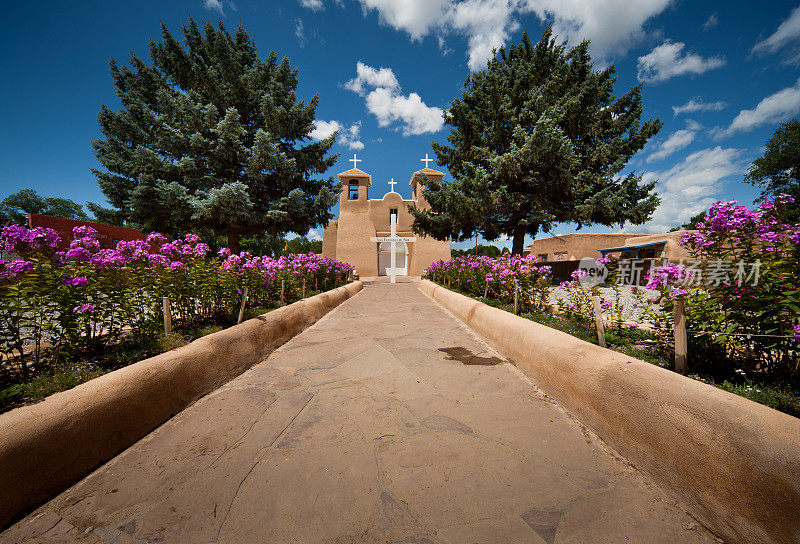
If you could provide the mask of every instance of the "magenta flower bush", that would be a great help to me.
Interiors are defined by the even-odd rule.
[[[645,274],[645,279],[647,280],[646,289],[657,290],[669,287],[682,280],[690,276],[684,266],[674,263],[670,263],[659,267],[652,271],[648,270]]]
[[[516,286],[519,285],[518,303],[522,309],[542,308],[547,304],[548,290],[550,283],[551,267],[541,264],[536,257],[531,255],[525,257],[505,255],[497,258],[470,255],[432,263],[424,272],[423,276],[437,282],[454,287],[471,296],[490,296],[513,304]]]
[[[585,324],[594,322],[594,303],[593,298],[597,296],[601,297],[600,306],[601,313],[610,317],[613,325],[619,330],[625,323],[624,317],[625,309],[623,303],[620,289],[615,280],[616,268],[616,259],[610,256],[596,259],[597,264],[608,267],[612,280],[606,281],[612,289],[613,300],[603,299],[604,295],[594,281],[584,282],[583,280],[591,274],[585,269],[578,268],[570,274],[571,279],[558,284],[554,293],[554,303],[560,313],[572,320]]]
[[[773,201],[768,201],[753,211],[733,201],[712,204],[703,221],[696,223],[696,231],[684,233],[681,242],[698,260],[698,265],[689,269],[673,264],[660,267],[648,276],[648,288],[662,291],[661,301],[666,311],[656,320],[666,334],[671,328],[672,301],[680,295],[685,299],[692,360],[697,365],[720,368],[731,363],[749,373],[766,374],[778,379],[796,382],[800,376],[800,340],[797,333],[797,324],[800,319],[800,224],[790,225],[780,220],[776,211],[793,199],[783,195]]]
[[[174,321],[180,323],[236,311],[241,302],[243,289],[247,287],[250,306],[266,306],[279,300],[283,289],[284,302],[296,301],[305,290],[334,288],[346,281],[351,269],[348,264],[317,255],[294,255],[277,259],[246,254],[233,255],[227,248],[212,256],[209,246],[193,233],[172,242],[159,233],[150,233],[145,240],[119,241],[114,249],[101,249],[98,232],[88,226],[76,227],[68,249],[59,252],[60,237],[55,230],[42,228],[28,229],[15,225],[4,228],[0,234],[0,248],[18,255],[19,259],[0,262],[0,352],[13,357],[14,371],[24,382],[42,367],[40,343],[45,339],[62,351],[96,348],[119,337],[126,330],[141,330],[155,327],[161,318],[162,297],[169,297]],[[23,354],[23,345],[35,345],[32,360]]]

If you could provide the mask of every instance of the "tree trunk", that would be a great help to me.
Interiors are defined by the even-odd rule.
[[[228,230],[227,236],[228,246],[232,253],[240,254],[240,236],[238,230]]]
[[[525,231],[524,226],[516,226],[513,233],[512,255],[522,255],[524,247]]]
[[[516,226],[514,230],[513,238],[512,251],[512,255],[522,255],[524,248],[524,241],[526,233],[526,230],[524,226]],[[537,224],[533,230],[532,236],[535,237],[538,231],[540,225]]]

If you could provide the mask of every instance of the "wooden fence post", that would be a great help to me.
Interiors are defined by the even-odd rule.
[[[170,302],[168,297],[163,297],[163,310],[164,326],[164,330],[165,334],[171,334],[172,330],[172,323],[170,307]]]
[[[675,352],[675,372],[684,373],[687,371],[687,357],[688,353],[686,321],[685,314],[685,302],[682,296],[679,296],[674,299],[674,330]]]
[[[488,290],[489,286],[488,281],[485,285],[485,288],[483,298],[486,299],[488,295]]]
[[[285,285],[285,281],[283,278],[281,281],[280,301],[280,306],[284,306],[284,295]]]
[[[514,291],[514,315],[518,315],[518,309],[519,289],[519,285],[517,280],[515,277],[514,284],[515,284]]]
[[[246,304],[248,295],[248,287],[244,287],[241,305],[238,316],[237,323],[238,325],[242,322]]]
[[[600,296],[592,296],[593,303],[595,320],[598,338],[598,342],[601,347],[606,347],[603,319],[601,305]]]
[[[305,298],[306,294],[306,279],[305,277],[303,278],[302,293],[301,298]]]

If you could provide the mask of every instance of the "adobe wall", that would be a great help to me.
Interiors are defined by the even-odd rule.
[[[322,255],[329,258],[336,259],[338,225],[338,221],[332,220],[324,227],[323,232]]]
[[[602,256],[598,249],[602,249],[627,245],[628,240],[639,239],[639,235],[624,234],[569,233],[569,234],[534,240],[533,244],[525,249],[537,256],[546,253],[548,261],[556,261],[556,252],[567,252],[567,260],[579,260],[585,257],[598,258]]]
[[[559,252],[566,252],[568,257],[564,260],[579,260],[585,257],[597,258],[601,257],[600,249],[651,243],[655,242],[666,241],[664,249],[666,258],[675,260],[691,258],[690,253],[679,244],[681,234],[687,231],[683,230],[660,234],[606,234],[584,233],[572,233],[535,240],[533,244],[525,248],[525,253],[532,253],[537,256],[547,254],[547,261],[557,261],[555,254]]]
[[[373,225],[370,216],[370,205],[368,199],[359,197],[359,200],[353,201],[345,200],[341,201],[336,244],[336,259],[348,263],[355,268],[360,277],[378,276],[378,258],[374,243],[369,243],[369,238],[376,236],[376,230]]]
[[[666,244],[664,248],[665,257],[671,259],[688,259],[692,258],[690,252],[679,244],[682,234],[691,231],[682,230],[662,234],[646,235],[638,235],[634,238],[627,239],[624,245],[643,244],[662,241],[666,240]]]
[[[41,227],[51,228],[59,232],[62,239],[58,249],[67,249],[73,239],[73,228],[78,226],[87,225],[98,231],[100,244],[104,248],[114,249],[116,242],[121,240],[128,241],[145,239],[145,234],[141,231],[133,228],[114,226],[103,223],[70,219],[46,215],[28,213],[28,228]]]
[[[418,287],[480,335],[549,394],[645,474],[669,492],[676,495],[681,505],[728,542],[789,544],[800,542],[800,420],[743,398],[620,353],[593,345],[567,334],[489,306],[423,279]]]
[[[139,362],[89,381],[70,390],[54,394],[38,404],[22,407],[0,415],[0,530],[25,511],[59,492],[147,434],[162,423],[202,396],[212,391],[267,357],[271,352],[314,323],[329,311],[360,291],[363,285],[358,281],[267,313],[238,325],[201,338],[183,347]]]
[[[421,276],[424,270],[434,262],[441,260],[448,261],[451,257],[451,250],[450,241],[439,241],[430,237],[411,234],[417,237],[417,241],[411,244],[413,246],[411,258],[408,268],[408,275],[415,276]]]

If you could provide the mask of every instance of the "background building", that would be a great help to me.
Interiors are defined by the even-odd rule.
[[[73,228],[77,226],[86,225],[91,227],[98,231],[100,245],[104,248],[113,249],[119,241],[123,240],[127,241],[145,239],[145,234],[141,231],[133,228],[114,226],[103,223],[81,220],[77,220],[38,214],[28,213],[28,228],[45,227],[56,230],[61,238],[60,249],[67,249],[73,239]]]
[[[685,231],[681,230],[662,234],[613,234],[573,233],[536,240],[533,244],[525,248],[525,254],[534,254],[543,262],[578,261],[587,257],[598,258],[607,254],[611,254],[621,258],[665,258],[673,260],[690,257],[688,251],[678,244],[681,236]]]

